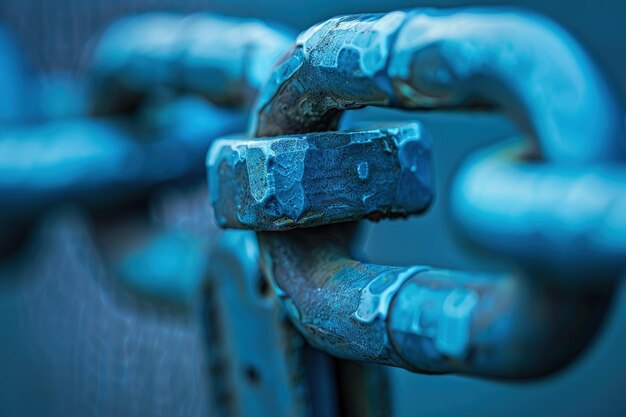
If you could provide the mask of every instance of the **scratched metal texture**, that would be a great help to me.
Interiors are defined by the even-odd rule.
[[[432,143],[429,135],[422,130],[420,124],[414,123],[395,128],[285,136],[251,141],[225,139],[214,144],[207,159],[207,165],[211,199],[220,227],[245,228],[267,231],[287,230],[296,227],[310,227],[331,222],[358,220],[363,218],[400,217],[423,212],[432,200],[431,188],[432,172],[428,157]]]

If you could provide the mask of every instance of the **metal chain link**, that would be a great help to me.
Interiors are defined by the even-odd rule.
[[[289,55],[283,57],[261,94],[250,132],[262,139],[235,137],[216,140],[207,160],[211,198],[219,225],[258,231],[259,249],[249,233],[226,235],[212,251],[209,285],[214,285],[209,327],[230,325],[220,336],[240,341],[235,347],[208,330],[216,357],[210,371],[238,389],[239,396],[260,395],[268,404],[263,409],[279,409],[306,416],[305,396],[292,352],[275,351],[271,342],[251,356],[247,345],[259,334],[241,335],[236,332],[252,318],[263,324],[256,328],[288,350],[302,350],[265,294],[259,297],[257,262],[294,325],[312,345],[339,357],[402,367],[416,372],[453,372],[501,378],[524,378],[545,375],[571,362],[594,336],[608,306],[614,285],[624,269],[626,203],[623,198],[624,118],[605,81],[577,42],[551,21],[522,11],[474,9],[441,12],[425,10],[339,17],[322,23],[301,34]],[[9,228],[26,224],[50,206],[74,201],[89,208],[131,199],[197,173],[206,148],[214,138],[242,129],[246,107],[291,39],[290,35],[255,21],[241,21],[202,14],[190,16],[157,14],[121,21],[106,34],[96,52],[88,81],[88,107],[78,119],[50,121],[40,127],[10,127],[0,136],[0,221]],[[398,267],[369,264],[355,260],[348,251],[358,220],[423,214],[435,196],[430,149],[438,144],[420,123],[364,130],[336,131],[343,110],[380,106],[408,109],[499,109],[516,121],[526,140],[514,140],[477,154],[460,169],[452,191],[453,217],[471,240],[494,254],[510,258],[519,268],[508,274],[479,274],[435,269],[427,266]],[[240,366],[252,382],[259,380],[252,365],[281,366],[256,394],[241,387]],[[224,412],[239,401],[222,393]],[[289,392],[289,401],[278,404],[279,392]],[[226,317],[223,312],[237,309],[239,316]],[[220,356],[231,346],[230,362]]]
[[[484,9],[441,11],[417,10],[384,14],[344,16],[323,22],[300,35],[291,55],[282,60],[260,97],[251,132],[263,139],[223,139],[213,145],[208,161],[211,199],[220,225],[258,230],[264,272],[296,327],[312,345],[339,357],[393,365],[420,372],[453,372],[501,378],[535,378],[563,367],[578,355],[596,333],[610,300],[613,285],[623,269],[622,256],[621,163],[625,154],[624,117],[602,76],[576,41],[553,22],[523,11]],[[530,140],[505,146],[475,158],[460,171],[452,196],[454,216],[471,238],[489,249],[508,254],[518,262],[519,270],[501,275],[455,272],[420,266],[405,268],[368,264],[350,258],[347,248],[355,227],[349,224],[273,233],[278,230],[423,211],[433,193],[428,174],[429,154],[421,127],[399,129],[362,132],[335,132],[342,112],[370,105],[410,109],[499,109],[511,117]]]

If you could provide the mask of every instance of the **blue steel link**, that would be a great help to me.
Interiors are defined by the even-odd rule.
[[[404,127],[343,132],[327,132],[250,140],[223,139],[214,144],[208,157],[209,177],[215,179],[210,185],[211,197],[219,226],[269,231],[312,226],[367,217],[374,218],[404,216],[423,212],[432,200],[432,176],[430,162],[431,139],[419,124],[413,123]]]
[[[503,164],[485,165],[484,157],[462,169],[453,194],[455,216],[472,238],[490,248],[520,255],[526,270],[496,275],[439,270],[424,266],[396,267],[360,263],[347,253],[354,228],[350,223],[281,233],[259,232],[262,265],[294,324],[311,344],[339,357],[383,363],[421,372],[453,372],[500,378],[524,378],[541,376],[567,365],[585,348],[599,327],[611,297],[611,287],[623,268],[598,268],[586,276],[587,286],[583,292],[566,278],[571,265],[596,265],[607,259],[616,261],[623,252],[619,238],[613,236],[608,247],[597,238],[612,232],[623,216],[611,203],[619,200],[619,166],[625,154],[623,113],[589,57],[572,37],[551,21],[525,11],[505,9],[421,10],[337,17],[317,25],[300,35],[290,56],[285,57],[262,92],[251,133],[260,137],[300,134],[337,129],[342,111],[371,105],[410,109],[485,108],[503,110],[531,140],[524,143],[525,151]],[[230,187],[268,180],[260,169],[254,177],[241,176],[236,184],[210,166],[211,182]],[[562,255],[548,260],[548,269],[529,263],[539,251],[574,249],[575,261]],[[545,197],[562,184],[574,189],[559,205]],[[580,191],[604,196],[599,206],[580,206]],[[575,183],[583,169],[596,174],[582,188]],[[557,219],[555,235],[531,233],[553,225],[540,219]],[[595,168],[600,164],[608,164],[605,175]],[[581,243],[563,248],[574,237]],[[264,227],[262,219],[251,228]]]

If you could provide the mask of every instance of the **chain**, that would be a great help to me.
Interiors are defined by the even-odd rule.
[[[185,16],[154,14],[123,19],[105,33],[96,50],[87,78],[79,84],[86,86],[85,106],[76,116],[47,120],[40,114],[38,123],[27,125],[6,125],[0,137],[0,167],[2,174],[0,185],[0,221],[4,224],[29,223],[44,210],[59,204],[77,203],[95,210],[145,195],[157,186],[201,175],[206,148],[215,137],[242,130],[251,98],[269,72],[269,63],[276,59],[292,38],[255,20],[239,20],[204,14]],[[46,103],[32,103],[32,107],[46,107]]]
[[[222,413],[253,413],[257,403],[240,400],[254,395],[264,409],[291,415],[308,415],[308,400],[321,393],[304,392],[302,363],[319,376],[329,358],[308,350],[283,322],[284,313],[311,345],[338,357],[400,367],[416,372],[437,373],[452,372],[499,378],[541,377],[570,363],[590,341],[601,324],[615,285],[623,270],[626,229],[624,118],[605,81],[578,43],[553,22],[526,12],[471,9],[441,12],[420,10],[340,17],[318,24],[300,35],[289,54],[282,57],[267,84],[268,72],[290,42],[290,35],[256,21],[243,21],[204,14],[188,16],[157,14],[122,20],[106,33],[95,52],[87,81],[86,106],[77,117],[5,129],[0,138],[0,223],[19,230],[51,206],[72,202],[95,210],[148,195],[155,187],[179,182],[200,173],[205,149],[213,142],[207,161],[211,199],[219,226],[257,231],[258,248],[251,232],[226,232],[211,251],[208,284],[207,332],[213,358],[209,369],[217,381],[216,400]],[[369,106],[416,109],[500,109],[519,125],[522,136],[477,153],[461,167],[452,187],[452,217],[467,238],[486,251],[513,262],[515,271],[493,274],[443,270],[425,266],[398,267],[363,263],[349,254],[358,220],[403,217],[425,213],[436,196],[431,153],[437,142],[420,122],[358,130],[337,131],[343,111]],[[215,138],[242,130],[249,103],[263,85],[250,128],[252,136]],[[147,266],[155,255],[140,253],[138,265]],[[358,374],[376,380],[380,374],[358,367]],[[253,323],[256,329],[243,336],[236,331]],[[282,303],[278,310],[267,296],[272,294]],[[1,105],[2,118],[16,121]]]
[[[623,270],[622,203],[620,179],[625,149],[623,115],[591,60],[575,41],[556,24],[524,11],[473,10],[439,12],[428,10],[336,17],[301,33],[290,56],[284,58],[261,94],[251,131],[262,139],[222,139],[213,145],[208,159],[211,199],[221,226],[258,230],[263,270],[296,327],[311,344],[336,356],[397,366],[419,372],[453,372],[500,378],[525,378],[545,375],[569,363],[587,345],[601,323],[612,293],[612,286]],[[510,142],[476,156],[458,172],[452,196],[454,216],[469,238],[484,247],[514,259],[519,268],[508,274],[479,274],[434,269],[426,266],[396,267],[363,263],[353,259],[347,249],[355,230],[352,223],[318,227],[322,224],[421,213],[434,195],[430,171],[430,140],[421,125],[365,131],[334,132],[343,111],[372,105],[408,109],[500,109],[516,121],[527,140]],[[286,231],[311,226],[316,228]]]

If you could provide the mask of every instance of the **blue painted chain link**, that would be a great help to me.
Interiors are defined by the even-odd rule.
[[[626,149],[623,114],[593,62],[572,37],[548,19],[521,11],[483,9],[440,11],[420,10],[340,17],[316,25],[299,36],[292,54],[283,58],[260,97],[250,131],[261,139],[224,139],[214,143],[208,162],[210,189],[217,220],[222,226],[258,230],[263,270],[294,324],[312,345],[339,357],[393,365],[421,372],[454,372],[502,378],[536,377],[559,369],[578,355],[598,329],[609,302],[613,286],[624,267],[623,161]],[[516,121],[524,140],[510,142],[476,156],[459,171],[452,195],[454,219],[470,239],[491,251],[511,257],[519,268],[507,274],[481,274],[433,269],[424,265],[404,268],[363,263],[353,259],[347,250],[354,228],[350,223],[276,233],[272,231],[423,211],[433,194],[432,182],[424,180],[431,158],[421,134],[406,138],[405,129],[335,132],[343,111],[372,105],[407,109],[499,109]],[[362,155],[361,147],[373,137],[383,141]],[[392,146],[385,154],[384,143],[413,143],[415,147]],[[414,153],[407,165],[402,163],[404,153]]]

